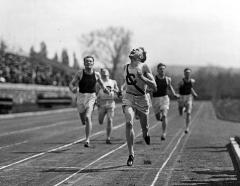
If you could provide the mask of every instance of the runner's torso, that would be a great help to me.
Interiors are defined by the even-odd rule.
[[[126,81],[126,92],[135,95],[144,95],[146,94],[147,84],[140,79],[139,78],[137,74],[137,70],[138,68],[141,72],[143,69],[143,64],[139,64],[138,67],[134,68],[129,64],[127,64],[125,70],[124,76]]]
[[[83,72],[81,80],[79,82],[79,92],[82,93],[92,93],[96,92],[96,88],[95,88],[97,80],[96,81],[96,76],[94,71],[92,74],[87,74],[84,69]]]
[[[160,78],[157,76],[155,76],[155,80],[157,85],[157,91],[153,93],[153,97],[159,97],[166,96],[167,94],[168,85],[167,81],[167,77],[165,75],[164,78]]]
[[[191,79],[188,81],[187,81],[184,79],[183,78],[182,83],[179,88],[179,94],[182,95],[190,95],[191,94],[192,84],[192,79]]]
[[[98,97],[102,100],[113,100],[114,98],[114,91],[113,93],[114,85],[114,80],[110,79],[106,81],[103,81],[104,86],[110,91],[110,94],[108,94],[104,93],[103,89],[100,89],[98,93]]]

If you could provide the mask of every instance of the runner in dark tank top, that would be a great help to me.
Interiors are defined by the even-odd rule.
[[[92,93],[96,92],[96,81],[97,83],[95,72],[94,70],[92,74],[88,74],[84,71],[86,70],[83,70],[83,74],[81,80],[80,80],[78,85],[79,87],[79,92],[84,93]]]
[[[80,117],[81,120],[83,125],[85,125],[85,129],[86,139],[84,145],[84,147],[89,147],[90,141],[90,137],[92,129],[92,114],[96,98],[96,83],[98,82],[101,87],[102,87],[103,91],[109,94],[109,92],[107,88],[103,85],[100,74],[93,69],[94,63],[94,58],[91,56],[86,56],[84,59],[84,69],[77,72],[73,78],[69,85],[69,89],[75,94],[77,94],[77,106]]]
[[[155,92],[153,92],[152,101],[153,110],[154,110],[156,118],[158,121],[162,122],[162,131],[161,140],[165,140],[166,136],[167,120],[167,116],[170,104],[170,102],[168,94],[168,88],[176,98],[180,96],[176,94],[171,83],[171,78],[165,75],[165,73],[166,65],[162,63],[159,63],[157,67],[157,73],[159,73],[155,76],[155,80],[157,85],[157,91]]]
[[[155,92],[153,92],[153,97],[159,97],[167,95],[168,84],[167,83],[166,77],[160,78],[157,76],[155,76],[155,80],[157,85],[157,91]]]
[[[188,81],[183,78],[182,80],[183,82],[179,87],[179,94],[182,95],[190,95],[192,90],[191,90],[193,86],[191,78],[189,81]]]
[[[192,96],[196,97],[198,96],[194,89],[193,90],[193,85],[195,82],[195,80],[191,78],[191,69],[189,68],[185,68],[184,71],[184,77],[180,83],[179,84],[179,91],[180,97],[178,102],[179,106],[178,104],[179,115],[183,115],[183,112],[187,113],[186,114],[185,120],[186,126],[185,133],[187,134],[189,131],[189,126],[191,118],[191,115],[193,98]]]

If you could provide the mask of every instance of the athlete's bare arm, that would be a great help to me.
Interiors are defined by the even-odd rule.
[[[101,87],[98,82],[96,85],[96,92],[97,96],[99,91],[100,91]]]
[[[113,82],[114,80],[114,86],[113,91],[116,93],[120,92],[119,91],[119,87],[118,89],[117,83],[114,79]]]
[[[176,98],[179,98],[179,94],[176,93],[172,85],[172,82],[170,76],[168,79],[168,86],[172,93]]]
[[[143,81],[152,89],[154,90],[152,91],[157,91],[157,86],[155,80],[151,71],[147,64],[144,64],[142,71],[143,72],[139,71],[137,73],[139,78]]]
[[[126,82],[125,82],[121,85],[120,90],[123,91],[124,91],[125,88],[126,90]]]
[[[71,92],[75,94],[76,93],[77,93],[78,86],[77,88],[77,86],[80,80],[81,80],[82,74],[82,70],[80,71],[78,71],[74,76],[72,80],[69,84],[69,88]]]
[[[124,90],[125,88],[126,90],[126,79],[124,77],[124,82],[123,83],[120,87],[120,91],[123,92]],[[126,67],[126,65],[124,65],[123,72],[124,74]]]
[[[192,88],[191,87],[191,92],[194,97],[198,97],[198,95],[194,89]]]
[[[199,96],[198,95],[194,89],[195,88],[191,88],[191,94],[195,97]],[[191,79],[192,84],[195,84],[196,83],[195,79]]]
[[[101,75],[97,72],[95,72],[96,78],[97,81],[105,93],[110,94],[109,90],[105,87],[101,78]]]

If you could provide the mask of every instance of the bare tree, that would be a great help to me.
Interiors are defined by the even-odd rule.
[[[75,51],[73,54],[73,59],[74,63],[73,64],[73,68],[79,70],[80,68],[78,60],[76,57]]]
[[[58,55],[56,51],[53,58],[54,61],[58,62]]]
[[[125,28],[119,27],[110,27],[104,30],[96,30],[89,33],[90,34],[83,35],[80,41],[83,45],[84,46],[84,50],[83,55],[92,55],[98,60],[107,68],[111,68],[111,72],[113,79],[115,75],[118,67],[118,66],[126,61],[128,54],[130,50],[130,44],[132,33],[128,30],[123,29]]]
[[[36,53],[33,46],[31,46],[29,54],[30,57],[33,57]]]
[[[46,58],[47,58],[47,52],[48,54],[47,50],[47,46],[45,42],[43,40],[40,44],[40,52],[39,53],[41,57]]]
[[[6,45],[5,41],[1,40],[0,45],[0,54],[3,55],[4,54],[6,49],[7,49],[7,43]]]
[[[62,64],[67,65],[65,66],[69,66],[69,58],[68,53],[66,49],[63,49],[62,52]]]

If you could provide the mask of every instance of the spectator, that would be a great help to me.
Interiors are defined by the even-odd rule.
[[[49,65],[45,64],[44,64],[36,59],[32,58],[29,58],[15,54],[11,53],[2,53],[0,56],[0,60],[1,78],[2,76],[1,81],[13,83],[19,83],[36,84],[47,85],[66,86],[68,85],[71,79],[71,75],[67,74],[66,74],[64,70],[55,69]]]

